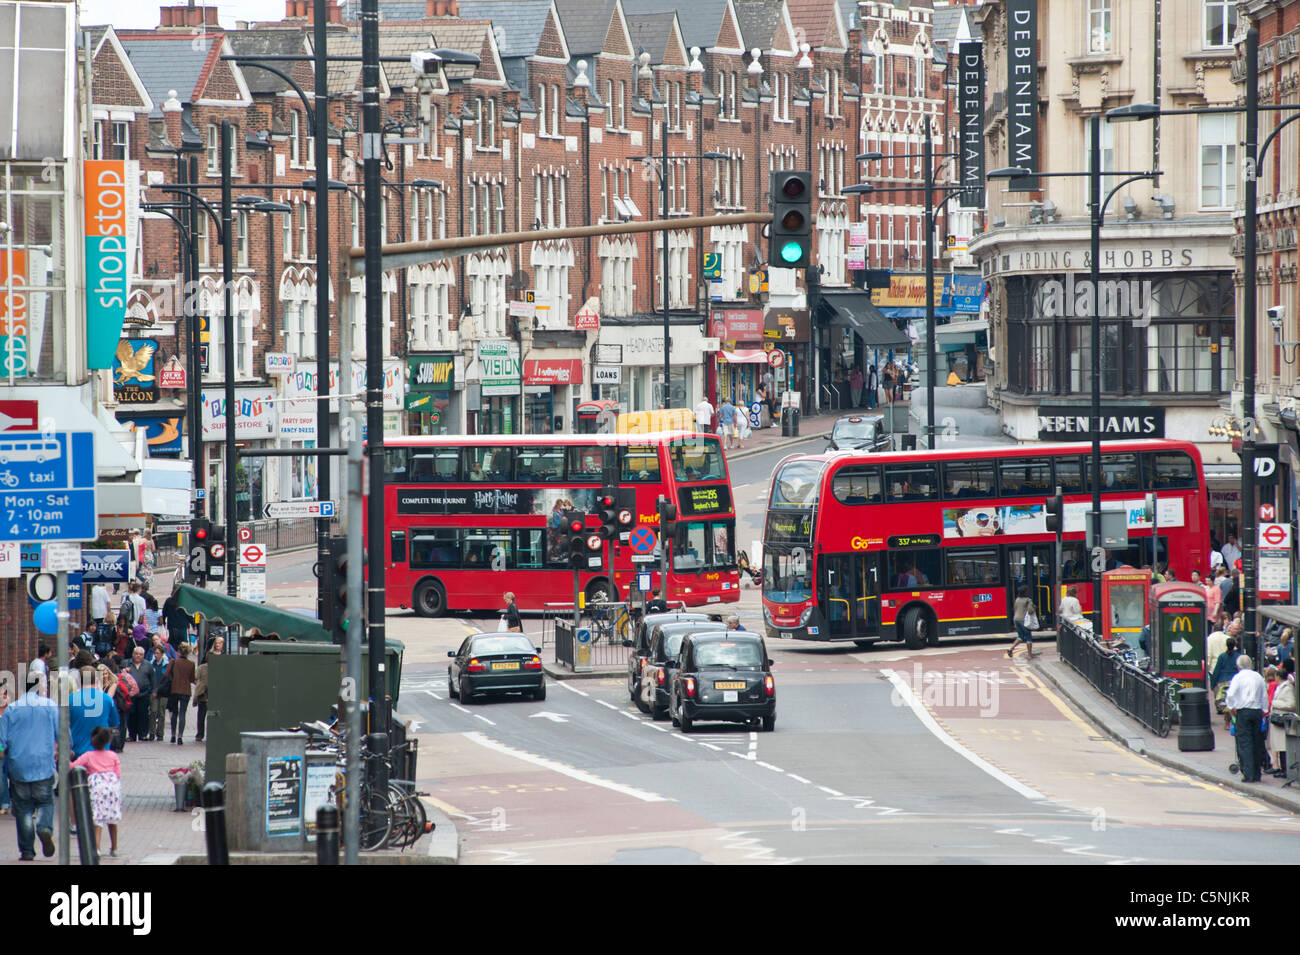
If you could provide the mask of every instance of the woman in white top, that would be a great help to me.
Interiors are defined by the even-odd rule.
[[[1066,588],[1066,595],[1061,601],[1058,608],[1058,620],[1078,625],[1083,618],[1083,614],[1078,596],[1078,585],[1072,584]]]

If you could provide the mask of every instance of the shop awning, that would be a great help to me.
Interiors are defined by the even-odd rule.
[[[721,350],[717,353],[727,362],[733,364],[768,364],[768,352],[761,350],[739,350],[731,351]]]
[[[849,327],[868,347],[907,348],[911,343],[909,337],[884,316],[879,308],[872,304],[869,293],[857,290],[840,292],[826,290],[822,292],[817,305],[825,321],[832,327]]]
[[[951,350],[955,347],[960,347],[970,344],[978,344],[978,335],[982,333],[987,334],[988,328],[988,320],[973,320],[969,321],[951,322],[947,324],[936,326],[936,339],[943,350]]]
[[[199,614],[211,621],[226,625],[238,624],[246,632],[256,628],[262,638],[276,638],[287,641],[330,642],[332,638],[317,619],[280,609],[272,605],[248,601],[182,583],[177,590],[179,605],[187,614]]]

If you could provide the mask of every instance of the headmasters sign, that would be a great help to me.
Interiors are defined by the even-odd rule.
[[[1161,407],[1131,406],[1102,406],[1101,411],[1101,439],[1138,438],[1163,438],[1165,434],[1165,409]],[[1086,407],[1081,410],[1079,406],[1045,406],[1038,408],[1039,440],[1058,441],[1091,440],[1093,436],[1089,412]]]

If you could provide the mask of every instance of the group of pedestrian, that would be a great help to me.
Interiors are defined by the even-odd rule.
[[[1283,713],[1296,713],[1295,664],[1289,657],[1281,667],[1268,666],[1263,674],[1258,673],[1250,656],[1242,653],[1236,659],[1236,672],[1228,683],[1225,698],[1225,711],[1230,721],[1235,740],[1239,768],[1244,782],[1260,782],[1265,771],[1276,777],[1285,777],[1285,724]]]
[[[203,741],[206,719],[208,659],[196,665],[193,646],[183,637],[174,649],[165,634],[154,632],[149,647],[134,645],[128,659],[111,647],[102,656],[74,640],[70,646],[69,678],[74,689],[68,694],[70,764],[87,769],[97,847],[106,826],[110,834],[110,854],[115,855],[122,808],[120,752],[127,742],[163,741],[169,712],[171,716],[171,743],[183,745],[189,702],[197,703],[197,742]],[[0,812],[14,813],[21,861],[34,860],[37,839],[45,856],[53,856],[54,786],[56,774],[58,708],[50,693],[55,677],[52,649],[43,643],[26,671],[25,694],[13,701],[0,689]],[[224,637],[216,637],[207,654],[224,652]]]

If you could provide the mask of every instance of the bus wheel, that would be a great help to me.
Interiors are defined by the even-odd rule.
[[[590,582],[587,586],[586,593],[586,602],[589,607],[594,603],[606,602],[617,599],[616,595],[611,597],[612,586],[606,579],[600,578]]]
[[[446,609],[446,597],[445,590],[437,580],[430,580],[422,583],[418,586],[414,594],[414,608],[419,616],[434,617],[442,616]]]
[[[903,640],[908,650],[920,650],[927,644],[929,627],[928,620],[923,612],[918,608],[911,608],[906,614],[902,624]]]

